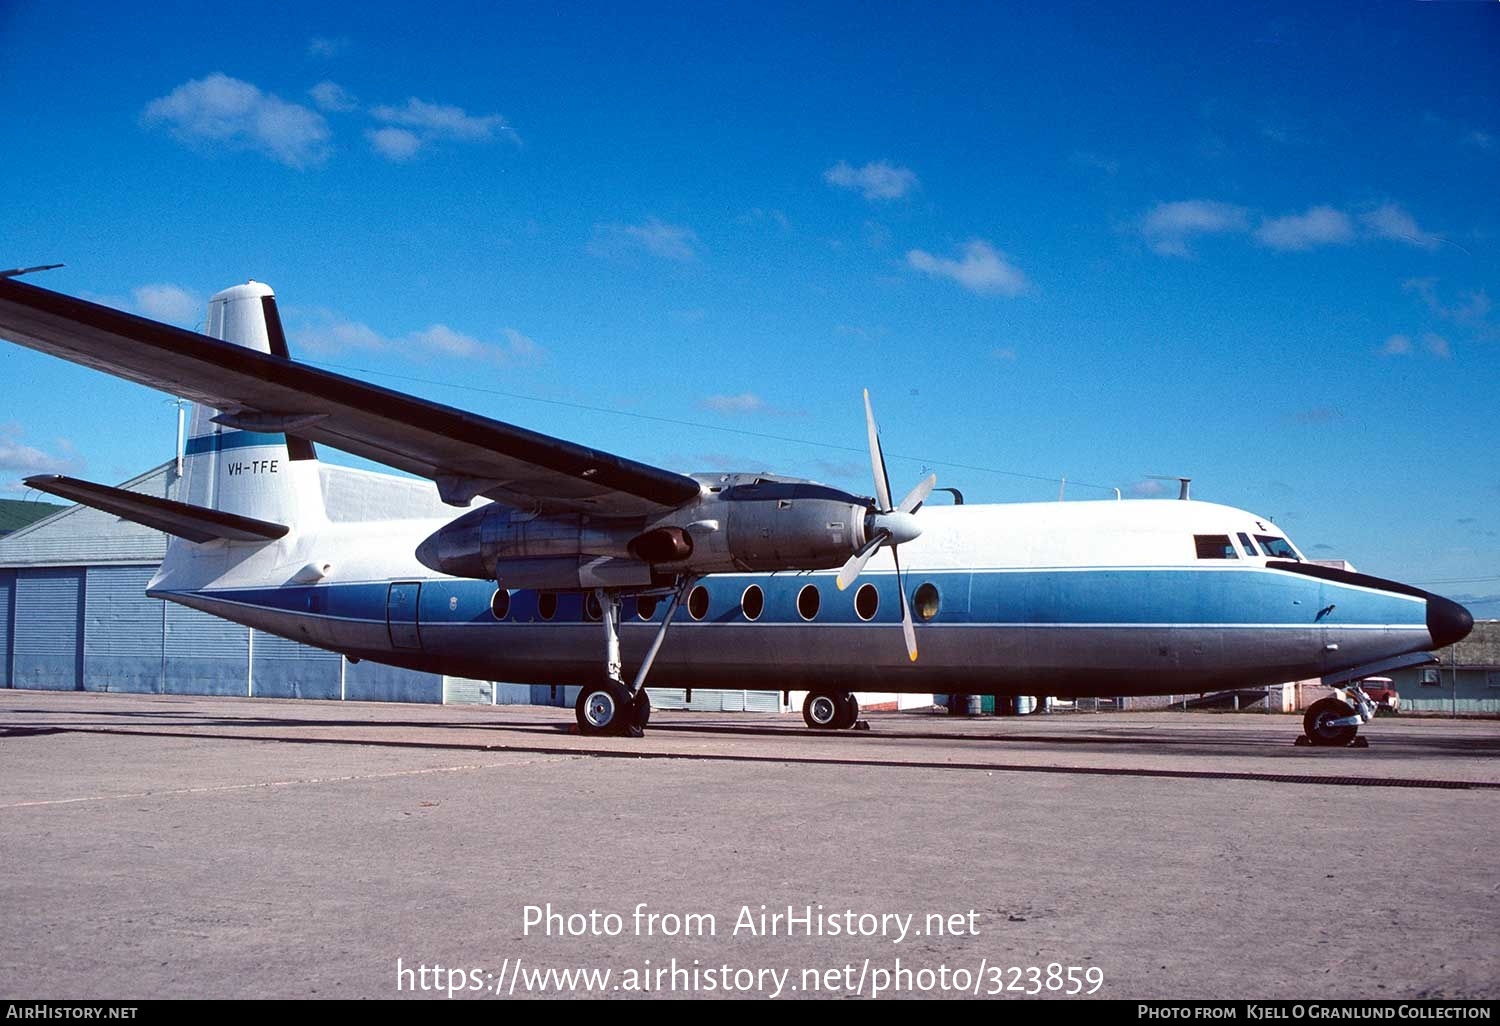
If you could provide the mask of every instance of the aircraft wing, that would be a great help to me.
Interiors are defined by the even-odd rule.
[[[240,423],[285,426],[295,434],[438,482],[444,498],[462,505],[476,495],[537,512],[581,511],[610,516],[653,514],[675,508],[700,493],[694,479],[471,413],[13,280],[0,278],[0,335],[25,346],[225,411]]]

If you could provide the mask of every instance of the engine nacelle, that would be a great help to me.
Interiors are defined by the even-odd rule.
[[[700,478],[706,487],[697,499],[656,518],[602,518],[587,514],[532,515],[493,503],[460,516],[424,541],[415,554],[424,565],[444,574],[481,579],[498,579],[509,586],[560,589],[661,585],[675,574],[828,569],[840,566],[866,543],[869,501],[815,482],[759,475],[728,475]]]
[[[555,566],[579,566],[580,558],[604,557],[649,567],[630,553],[631,541],[641,534],[644,524],[640,518],[626,520],[602,519],[580,514],[537,516],[492,503],[460,516],[426,539],[417,549],[417,559],[432,570],[455,576],[494,580],[498,565],[512,563],[518,573],[523,570],[528,579],[537,577],[541,567],[551,560]],[[543,587],[569,587],[561,582]],[[562,574],[566,578],[573,576],[573,570]]]

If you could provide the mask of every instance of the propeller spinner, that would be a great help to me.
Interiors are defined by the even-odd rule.
[[[892,506],[889,482],[869,395],[867,388],[864,395],[867,430],[876,496],[876,508],[867,513],[865,525],[866,544],[846,561],[837,578],[837,586],[842,591],[856,580],[869,560],[880,547],[889,544],[895,566],[901,607],[903,633],[909,658],[915,662],[918,654],[913,623],[900,568],[898,550],[900,544],[911,541],[920,535],[921,529],[914,514],[935,487],[936,475],[930,475],[921,481],[896,505]]]

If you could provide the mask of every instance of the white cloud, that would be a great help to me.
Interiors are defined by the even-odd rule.
[[[1409,355],[1413,352],[1412,342],[1409,336],[1402,334],[1393,334],[1387,338],[1380,351],[1383,356],[1404,356]]]
[[[22,476],[45,473],[76,473],[82,469],[82,461],[72,454],[72,443],[65,439],[57,439],[57,445],[68,455],[53,455],[21,442],[22,429],[17,423],[0,424],[0,473]]]
[[[991,357],[997,361],[1010,362],[1015,362],[1017,357],[1016,350],[1011,347],[996,347],[991,350]]]
[[[1467,134],[1464,141],[1469,144],[1487,150],[1493,149],[1496,145],[1496,141],[1493,135],[1485,131],[1476,129]]]
[[[498,136],[504,136],[519,144],[519,138],[500,114],[470,115],[460,107],[430,103],[411,97],[404,106],[383,105],[372,108],[370,112],[375,119],[389,125],[404,129],[424,145],[437,140],[464,142],[486,142]]]
[[[507,327],[503,332],[507,340],[509,358],[515,362],[533,362],[540,359],[544,355],[544,351],[532,338],[513,328]]]
[[[1430,354],[1441,359],[1451,359],[1452,355],[1450,343],[1444,337],[1434,333],[1428,332],[1423,337],[1423,344]]]
[[[392,127],[386,127],[367,131],[367,138],[376,152],[390,160],[397,162],[402,162],[412,159],[420,150],[422,142],[415,134],[405,129]]]
[[[1303,214],[1264,220],[1254,234],[1257,241],[1268,247],[1279,250],[1302,251],[1326,245],[1345,244],[1354,240],[1353,228],[1348,215],[1325,204],[1311,208]]]
[[[642,249],[658,257],[683,262],[694,260],[698,255],[698,242],[696,234],[689,228],[668,224],[652,216],[641,225],[611,224],[599,224],[594,226],[594,235],[588,248],[597,255],[614,256],[635,249]]]
[[[767,404],[758,396],[751,393],[743,393],[738,395],[718,395],[707,397],[699,402],[698,407],[725,415],[739,415],[764,412],[768,409]]]
[[[143,285],[133,291],[134,305],[142,314],[157,320],[178,324],[195,324],[202,316],[206,305],[205,301],[181,287],[165,283]]]
[[[324,80],[307,91],[321,111],[343,113],[356,110],[358,106],[356,98],[348,91],[334,82]]]
[[[869,163],[857,168],[842,160],[824,172],[824,180],[830,185],[859,191],[868,200],[890,200],[903,197],[919,187],[918,177],[912,170],[883,160]]]
[[[1223,202],[1197,199],[1156,204],[1142,221],[1142,232],[1152,250],[1161,255],[1186,257],[1192,255],[1188,244],[1194,237],[1202,235],[1243,232],[1247,226],[1247,213],[1244,208]]]
[[[338,55],[348,48],[350,41],[347,37],[314,37],[309,40],[307,48],[307,56],[314,57],[330,58]]]
[[[299,313],[297,325],[291,333],[294,350],[325,356],[354,352],[393,352],[425,358],[432,357],[513,365],[532,364],[544,358],[546,351],[533,340],[514,328],[504,328],[504,342],[487,342],[462,333],[440,323],[398,338],[386,337],[362,323],[344,319],[327,310]]]
[[[254,150],[292,168],[302,169],[322,163],[328,155],[329,130],[323,116],[305,106],[289,103],[248,83],[217,72],[204,78],[183,83],[166,96],[151,101],[142,112],[142,121],[148,125],[164,124],[181,142],[198,147],[225,147]]]
[[[1441,239],[1438,235],[1422,231],[1413,217],[1398,205],[1387,203],[1378,208],[1361,215],[1361,221],[1379,237],[1402,241],[1426,250],[1434,250],[1440,245]]]
[[[981,294],[1019,295],[1030,286],[1023,273],[1007,260],[1006,256],[984,240],[974,240],[962,246],[962,259],[938,257],[922,250],[910,250],[907,255],[908,266],[931,276],[952,279],[970,291]]]

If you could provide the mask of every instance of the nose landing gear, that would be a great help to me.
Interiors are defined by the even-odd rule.
[[[1304,718],[1304,734],[1296,740],[1296,744],[1323,747],[1368,747],[1368,740],[1357,737],[1359,727],[1373,719],[1376,713],[1376,704],[1364,690],[1359,682],[1354,682],[1344,688],[1335,688],[1335,697],[1327,697],[1316,702],[1307,709]]]

